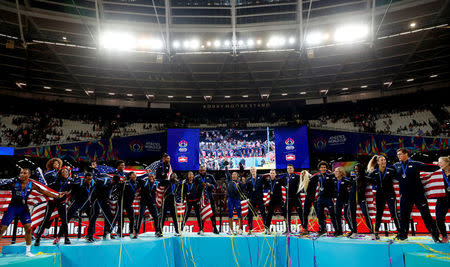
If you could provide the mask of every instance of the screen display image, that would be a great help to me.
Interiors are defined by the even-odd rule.
[[[274,129],[268,128],[262,128],[260,129],[200,129],[199,158],[199,165],[204,165],[209,170],[225,170],[225,162],[229,162],[229,170],[248,169],[255,166],[258,169],[276,169],[275,154]]]

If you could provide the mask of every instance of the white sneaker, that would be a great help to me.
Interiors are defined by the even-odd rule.
[[[173,235],[178,237],[182,235],[179,233],[176,233]]]
[[[200,230],[198,233],[198,235],[203,235],[204,234],[203,230]]]
[[[237,235],[242,235],[243,233],[243,232],[240,228],[237,232]]]
[[[358,234],[356,233],[352,233],[354,234],[351,234],[349,238],[357,238],[358,236]]]
[[[266,235],[270,235],[271,233],[269,229],[265,229],[264,235],[265,234]]]
[[[231,230],[230,230],[226,233],[229,235],[234,235],[234,232]]]
[[[26,256],[30,257],[34,257],[36,255],[31,253],[32,252],[26,252]]]

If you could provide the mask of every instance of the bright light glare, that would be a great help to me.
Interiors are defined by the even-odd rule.
[[[163,48],[163,43],[161,40],[157,39],[156,39],[143,38],[138,40],[138,46],[139,48],[146,49],[159,50]]]
[[[215,40],[214,42],[214,46],[215,48],[219,48],[221,44],[219,40]]]
[[[100,41],[100,46],[106,49],[117,50],[121,51],[134,50],[136,47],[136,37],[131,34],[127,33],[110,32],[106,32],[101,36]]]
[[[325,41],[329,38],[329,35],[327,33],[317,32],[313,32],[309,34],[308,34],[306,38],[306,42],[311,45],[316,45],[320,44]]]
[[[284,37],[276,36],[274,36],[270,38],[267,44],[268,47],[273,48],[280,47],[285,45],[286,41]]]
[[[199,40],[194,40],[196,39],[190,41],[190,48],[194,50],[198,49],[200,47],[200,43]]]
[[[180,42],[178,41],[174,41],[173,44],[174,49],[175,48],[179,48],[180,46]]]
[[[254,41],[252,39],[248,39],[250,40],[247,40],[247,46],[249,47],[253,47],[254,45]]]
[[[224,45],[225,47],[229,47],[231,43],[229,40],[225,40],[227,41],[224,41]]]
[[[336,29],[334,37],[336,42],[352,42],[356,41],[363,40],[367,37],[369,32],[369,28],[365,25],[345,25]]]
[[[290,37],[289,40],[289,44],[294,44],[295,42],[295,38],[294,37]]]

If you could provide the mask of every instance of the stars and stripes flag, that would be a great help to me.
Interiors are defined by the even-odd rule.
[[[47,205],[47,202],[53,199],[48,197],[35,190],[32,190],[28,198],[27,202],[30,212],[32,221],[31,226],[34,227],[39,226],[42,222],[44,218]],[[0,211],[5,212],[8,207],[11,200],[12,195],[11,190],[0,190]],[[41,190],[49,192],[54,194],[58,194],[58,193],[45,185],[32,179],[29,179],[33,184],[41,189]],[[53,211],[51,219],[57,218],[57,211]]]
[[[264,205],[266,208],[269,204],[271,199],[270,191],[268,190],[263,193],[263,199]]]
[[[146,170],[152,172],[150,173],[156,174],[158,168],[161,167],[162,162],[159,160],[154,162],[148,166],[147,165]],[[173,171],[172,170],[171,166],[169,166],[169,171],[166,178],[168,180]]]
[[[183,216],[184,216],[186,208],[186,203],[185,201],[181,203],[179,202],[176,203],[177,215],[178,216],[182,217]]]
[[[203,221],[204,221],[213,216],[213,214],[210,202],[209,201],[208,197],[206,197],[206,189],[204,188],[201,196],[200,203],[201,217]]]
[[[242,200],[241,203],[241,216],[243,217],[247,215],[248,213],[248,208],[249,210],[248,203],[248,199],[244,199],[246,200]]]

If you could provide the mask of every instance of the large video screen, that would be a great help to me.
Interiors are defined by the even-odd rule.
[[[266,128],[264,129],[200,129],[199,160],[199,164],[206,167],[210,170],[225,170],[225,162],[229,163],[228,169],[232,170],[245,169],[252,167],[260,169],[276,169],[275,156],[274,129]]]
[[[215,129],[167,129],[167,152],[171,157],[171,163],[173,170],[198,170],[199,165],[204,165],[209,170],[224,170],[226,161],[230,170],[247,169],[254,167],[261,169],[285,169],[288,164],[293,164],[295,168],[309,168],[309,157],[307,131],[306,127],[299,128],[263,128],[241,129],[227,129],[223,128]]]

